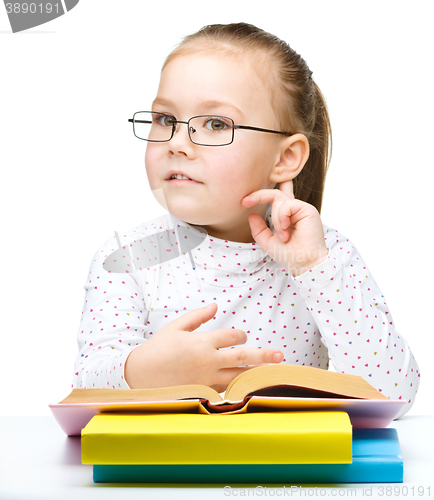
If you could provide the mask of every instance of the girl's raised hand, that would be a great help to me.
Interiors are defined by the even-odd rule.
[[[276,231],[274,235],[261,216],[257,214],[251,214],[248,218],[253,238],[269,256],[283,267],[290,270],[294,276],[300,275],[326,260],[328,253],[324,238],[323,226],[317,209],[311,204],[295,199],[292,180],[280,183],[279,189],[265,189],[254,192],[240,200],[244,207],[250,208],[258,204],[272,204],[271,218]]]

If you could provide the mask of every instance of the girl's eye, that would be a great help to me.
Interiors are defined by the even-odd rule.
[[[206,121],[205,125],[208,130],[215,131],[222,131],[228,128],[228,124],[221,120],[222,119],[213,118]]]
[[[158,124],[167,127],[172,127],[175,121],[177,120],[173,117],[168,115],[159,115],[158,117],[157,115],[154,119]]]

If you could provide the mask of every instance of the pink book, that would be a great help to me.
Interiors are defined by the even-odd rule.
[[[340,398],[295,398],[281,397],[251,396],[240,402],[235,403],[226,401],[218,404],[211,404],[208,400],[200,399],[173,400],[167,401],[122,402],[55,404],[50,404],[49,406],[54,416],[61,427],[68,436],[81,436],[81,431],[91,419],[95,415],[102,412],[146,412],[201,413],[205,414],[218,413],[230,414],[261,411],[343,411],[348,413],[353,428],[383,428],[388,426],[407,402],[403,400],[384,400]]]

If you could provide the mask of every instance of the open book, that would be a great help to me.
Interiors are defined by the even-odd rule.
[[[123,411],[215,413],[242,413],[250,411],[333,410],[348,411],[353,427],[384,427],[388,425],[406,402],[402,400],[396,401],[391,400],[379,392],[360,376],[333,372],[311,367],[285,364],[258,366],[244,372],[234,379],[227,388],[224,399],[212,388],[200,385],[189,385],[150,389],[73,389],[69,396],[56,405],[49,405],[55,417],[68,435],[78,433],[95,414],[105,411]]]

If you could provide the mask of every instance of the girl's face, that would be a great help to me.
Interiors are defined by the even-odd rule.
[[[282,136],[249,130],[235,130],[234,142],[230,145],[214,147],[193,144],[189,138],[186,124],[178,124],[175,134],[169,142],[157,143],[147,142],[145,162],[151,190],[162,189],[168,210],[173,216],[190,224],[204,227],[210,236],[238,242],[254,242],[247,218],[252,213],[257,213],[264,217],[267,205],[260,205],[247,209],[241,205],[242,198],[255,191],[262,189],[272,189],[276,184],[269,179],[270,173],[279,162],[281,152]],[[152,111],[167,113],[182,121],[198,115],[217,115],[232,118],[235,124],[279,130],[279,125],[270,103],[270,92],[248,58],[241,59],[217,55],[197,54],[178,56],[167,65],[162,74],[156,99],[153,104]],[[172,171],[180,172],[198,182],[171,181],[168,177]]]

